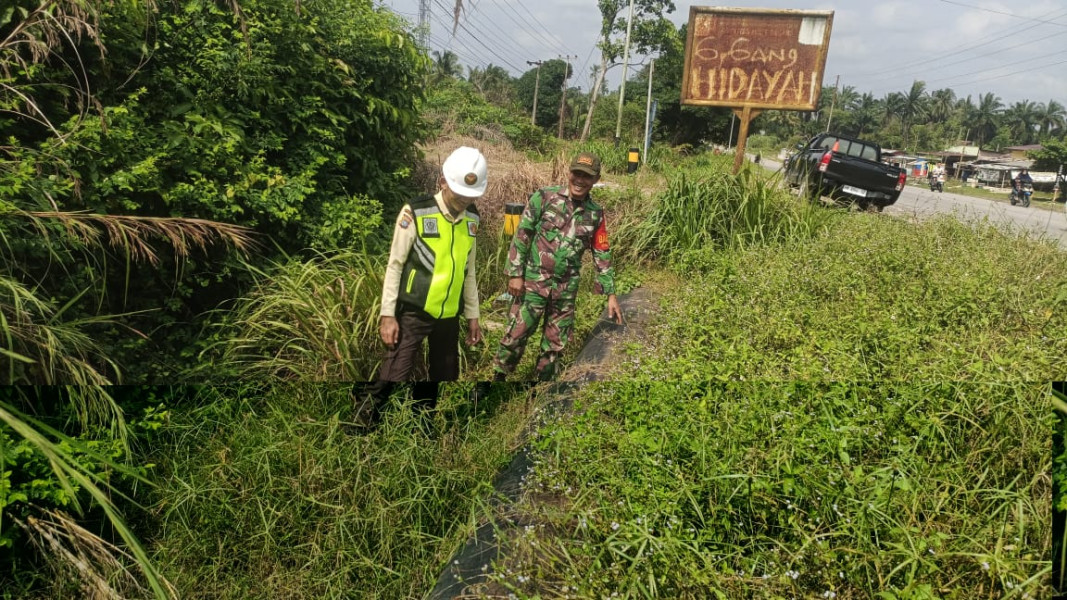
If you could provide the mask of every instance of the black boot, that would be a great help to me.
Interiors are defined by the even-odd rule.
[[[353,427],[360,432],[370,432],[380,425],[382,418],[382,411],[394,387],[393,382],[378,381],[368,385],[354,385],[350,393],[353,404],[352,418],[351,422]]]

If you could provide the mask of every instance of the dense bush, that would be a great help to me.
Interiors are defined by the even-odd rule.
[[[108,54],[93,53],[90,39],[58,51],[67,64],[85,63],[84,75],[44,66],[15,73],[10,84],[74,90],[82,77],[90,82],[98,115],[81,119],[73,103],[49,102],[44,105],[61,138],[30,118],[4,117],[11,139],[0,172],[0,203],[28,210],[83,210],[112,215],[197,218],[247,226],[258,232],[262,253],[276,246],[291,253],[310,247],[329,249],[363,242],[374,248],[386,242],[380,218],[383,209],[391,212],[411,195],[405,181],[416,158],[415,141],[424,133],[417,113],[426,61],[395,15],[364,0],[331,0],[300,5],[286,0],[248,0],[237,11],[208,0],[159,4],[147,31],[133,3],[103,3],[99,37],[107,44]],[[200,314],[239,292],[250,280],[227,251],[215,249],[179,261],[164,254],[158,264],[86,267],[71,264],[43,240],[3,224],[21,279],[44,287],[54,297],[68,299],[93,291],[65,311],[70,318],[103,313],[136,313],[114,324],[100,326],[91,334],[105,343],[130,380],[172,380],[195,355]]]
[[[551,138],[540,128],[530,123],[529,117],[522,114],[517,107],[503,107],[489,103],[472,85],[462,80],[448,79],[441,82],[431,90],[424,107],[425,117],[433,128],[441,133],[472,137],[478,139],[497,142],[505,140],[516,149],[537,152],[543,152],[551,146]]]

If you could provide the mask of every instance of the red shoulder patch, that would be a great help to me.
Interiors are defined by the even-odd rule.
[[[606,220],[602,217],[593,237],[593,249],[599,251],[604,251],[609,250],[609,246],[608,235],[606,229]]]

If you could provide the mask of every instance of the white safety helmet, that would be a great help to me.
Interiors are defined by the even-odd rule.
[[[487,163],[485,158],[479,150],[471,147],[461,146],[451,153],[442,165],[442,174],[449,188],[455,193],[465,197],[477,198],[484,194],[487,184]]]

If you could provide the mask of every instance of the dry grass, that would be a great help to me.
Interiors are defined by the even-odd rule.
[[[58,211],[38,212],[31,211],[24,213],[43,236],[49,235],[44,222],[55,221],[61,224],[69,237],[95,247],[102,247],[105,239],[112,247],[126,252],[131,259],[157,265],[159,258],[150,242],[150,238],[161,238],[172,248],[178,260],[187,258],[193,249],[205,249],[213,243],[221,243],[231,246],[246,255],[260,246],[252,237],[252,230],[241,226],[193,218],[169,218],[96,214],[80,212],[62,212]]]
[[[75,582],[82,597],[88,600],[121,600],[125,598],[146,597],[151,595],[151,590],[139,580],[133,567],[135,558],[120,548],[80,526],[64,512],[53,510],[46,510],[38,517],[29,516],[25,521],[15,518],[14,522],[27,533],[28,538],[40,551],[40,555],[46,558],[58,581]],[[170,598],[178,598],[177,591],[163,578],[163,583]]]
[[[490,142],[472,137],[452,135],[439,137],[424,148],[425,160],[416,171],[416,179],[419,189],[433,189],[439,168],[445,159],[455,148],[465,145],[479,149],[487,159],[489,169],[488,186],[485,194],[476,204],[480,213],[483,232],[499,232],[503,226],[504,205],[508,203],[526,203],[530,195],[538,188],[562,181],[558,167],[553,163],[548,164],[531,162],[525,154],[516,150],[505,140],[494,140]]]

